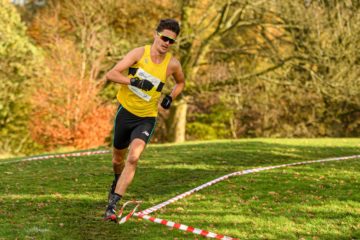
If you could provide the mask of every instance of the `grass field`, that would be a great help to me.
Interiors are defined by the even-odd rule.
[[[318,163],[293,167],[282,168],[234,177],[209,187],[170,205],[150,215],[241,239],[360,239],[360,158],[338,162]],[[101,221],[106,204],[107,190],[113,178],[110,154],[102,155],[43,160],[28,162],[12,162],[8,159],[0,160],[0,239],[178,239],[201,239],[201,236],[188,233],[143,220],[132,218],[126,223],[121,225]],[[175,145],[150,145],[141,158],[135,178],[124,200],[136,199],[145,201],[140,208],[145,209],[225,174],[246,169],[294,162],[360,154],[360,139],[253,139],[249,140],[198,142]]]

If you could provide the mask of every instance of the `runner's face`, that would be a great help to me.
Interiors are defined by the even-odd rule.
[[[159,33],[155,32],[155,40],[154,42],[156,47],[160,53],[165,54],[169,49],[172,44],[171,45],[170,41],[164,41],[163,39],[169,38],[172,39],[176,39],[177,36],[176,33],[175,33],[170,30],[165,29]]]

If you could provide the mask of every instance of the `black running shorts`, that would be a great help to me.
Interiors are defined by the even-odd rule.
[[[156,121],[156,117],[139,117],[133,114],[128,111],[121,105],[120,105],[117,111],[114,122],[114,137],[113,146],[117,149],[122,149],[127,148],[132,141],[136,138],[142,139],[146,143],[148,143],[153,133],[155,127]]]

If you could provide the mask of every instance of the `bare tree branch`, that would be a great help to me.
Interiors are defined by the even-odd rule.
[[[261,76],[262,75],[266,74],[282,67],[287,63],[294,60],[306,60],[305,58],[298,56],[292,56],[285,59],[281,60],[278,64],[257,72],[248,74],[241,76],[236,77],[232,77],[228,79],[221,81],[212,83],[210,88],[214,88],[216,87],[228,85],[232,85],[236,84],[242,80]]]

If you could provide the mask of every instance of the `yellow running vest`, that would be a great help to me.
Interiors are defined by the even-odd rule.
[[[149,91],[145,91],[130,85],[121,85],[119,90],[117,94],[117,98],[120,103],[125,109],[134,114],[140,117],[156,117],[158,113],[158,102],[161,95],[161,90],[166,81],[166,77],[167,67],[170,61],[171,57],[171,53],[166,53],[164,60],[159,64],[153,63],[151,59],[150,52],[150,45],[146,45],[144,53],[140,60],[135,64],[129,68],[129,72],[128,77],[132,78],[136,76],[142,79],[146,79],[152,82],[155,86]]]

